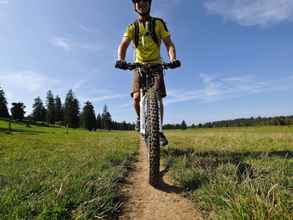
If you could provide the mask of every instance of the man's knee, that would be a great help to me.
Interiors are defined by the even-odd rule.
[[[135,104],[139,104],[140,100],[140,94],[141,93],[137,92],[133,94],[133,101]]]

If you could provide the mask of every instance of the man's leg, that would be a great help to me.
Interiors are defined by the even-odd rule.
[[[138,117],[140,117],[140,94],[139,92],[135,92],[134,94],[133,92],[133,103],[135,111],[136,112]]]
[[[135,127],[135,128],[138,132],[140,129],[140,92],[136,92],[134,93],[133,94],[133,103],[135,111],[137,115],[137,119]]]

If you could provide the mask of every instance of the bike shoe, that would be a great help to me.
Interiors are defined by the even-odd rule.
[[[135,126],[135,130],[138,132],[140,132],[140,118],[137,118]]]
[[[160,133],[160,144],[161,146],[165,146],[168,145],[168,141],[164,134],[162,133]]]

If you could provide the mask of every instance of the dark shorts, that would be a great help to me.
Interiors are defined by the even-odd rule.
[[[155,82],[155,87],[159,93],[162,98],[166,97],[166,89],[164,79],[163,71],[161,69],[158,76]],[[131,93],[131,97],[133,97],[133,94],[137,92],[140,92],[140,76],[138,72],[138,70],[134,70],[133,74],[132,89]]]

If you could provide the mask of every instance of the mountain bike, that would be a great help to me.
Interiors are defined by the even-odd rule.
[[[161,113],[160,109],[162,100],[159,93],[155,87],[155,83],[156,77],[158,77],[160,72],[167,69],[172,68],[172,69],[176,68],[171,63],[157,64],[147,64],[131,63],[127,63],[127,70],[132,70],[137,69],[141,79],[140,84],[140,132],[144,139],[144,141],[147,147],[148,156],[149,164],[149,183],[155,187],[158,183],[160,175],[160,132],[162,132]]]

